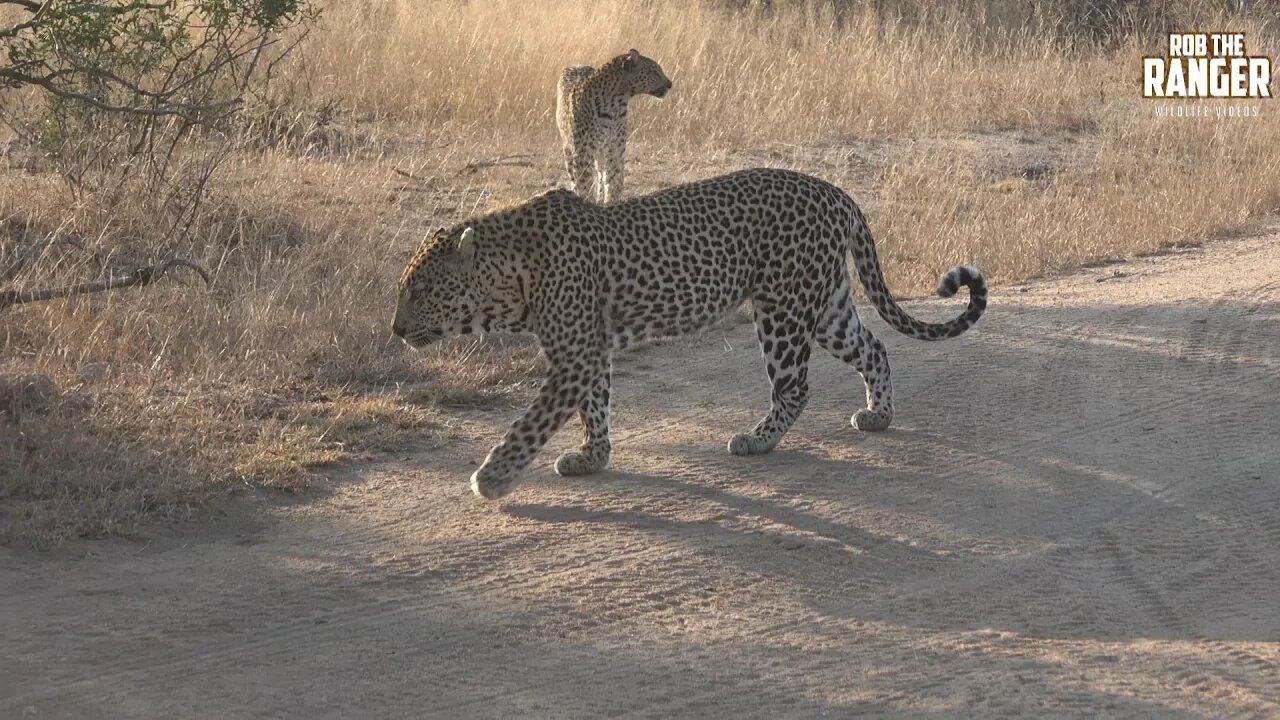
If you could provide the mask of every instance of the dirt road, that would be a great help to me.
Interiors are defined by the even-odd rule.
[[[263,509],[241,501],[221,517],[144,540],[78,543],[51,553],[0,553],[0,718],[717,717],[979,716],[1276,716],[1280,702],[1280,237],[1271,236],[1082,271],[1066,278],[994,292],[989,314],[969,336],[936,345],[909,340],[871,318],[894,363],[899,415],[891,432],[867,436],[850,429],[847,417],[864,402],[857,376],[827,356],[816,360],[811,405],[776,453],[746,460],[725,454],[727,438],[756,421],[768,398],[749,324],[629,355],[618,364],[614,469],[592,479],[563,480],[549,471],[558,450],[576,442],[576,425],[561,434],[520,490],[497,505],[472,498],[464,480],[515,412],[507,409],[460,414],[453,444],[361,471],[318,499]],[[925,301],[908,306],[929,319],[949,317],[961,303]]]

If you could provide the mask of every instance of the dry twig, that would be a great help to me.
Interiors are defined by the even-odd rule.
[[[495,158],[479,160],[468,164],[463,167],[462,172],[473,173],[481,169],[502,166],[525,167],[533,167],[533,162],[524,158],[530,157],[527,155],[512,155]]]
[[[122,288],[148,285],[164,276],[168,270],[175,266],[187,267],[198,273],[208,286],[213,282],[208,271],[197,263],[180,258],[172,258],[161,263],[137,268],[127,275],[109,277],[101,280],[76,284],[59,288],[51,288],[36,290],[12,290],[0,292],[0,312],[14,305],[43,301]]]

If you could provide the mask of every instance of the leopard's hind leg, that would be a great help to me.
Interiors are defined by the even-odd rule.
[[[591,474],[607,468],[611,455],[611,442],[609,436],[611,381],[611,365],[607,363],[593,382],[590,391],[583,400],[579,413],[584,431],[584,438],[579,450],[566,452],[559,456],[554,466],[556,473],[564,477]]]
[[[834,295],[817,330],[815,338],[819,345],[837,358],[853,366],[864,378],[868,408],[860,410],[851,417],[851,424],[859,430],[876,431],[887,429],[891,423],[894,415],[889,361],[884,346],[860,320],[851,298],[847,278]]]
[[[736,456],[768,453],[775,447],[802,412],[809,398],[808,367],[814,330],[795,314],[765,298],[752,298],[757,333],[772,389],[769,413],[749,432],[734,435],[728,443],[728,451]]]

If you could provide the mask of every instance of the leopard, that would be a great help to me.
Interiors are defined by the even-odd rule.
[[[562,188],[548,191],[518,205],[485,213],[428,235],[402,271],[391,331],[412,348],[471,333],[529,333],[536,337],[549,368],[534,400],[470,477],[471,490],[490,501],[508,495],[548,440],[576,413],[584,430],[581,445],[557,458],[553,470],[563,478],[602,472],[611,462],[610,419],[613,358],[638,343],[692,333],[749,304],[771,394],[769,411],[751,430],[731,435],[727,449],[735,457],[770,453],[796,421],[809,400],[808,369],[815,344],[859,372],[864,383],[867,404],[850,417],[851,426],[862,431],[885,431],[894,418],[893,390],[886,348],[863,322],[853,302],[852,274],[883,321],[900,333],[928,342],[959,336],[973,326],[987,309],[987,283],[980,269],[970,265],[954,266],[940,277],[936,293],[947,298],[968,287],[968,306],[949,322],[924,322],[904,311],[887,288],[876,246],[862,211],[847,193],[823,180],[791,170],[755,168],[675,186],[613,204],[598,204]]]
[[[606,203],[620,199],[623,195],[625,154],[628,130],[627,114],[630,98],[641,93],[663,98],[674,86],[657,62],[632,49],[626,53],[616,56],[597,69],[584,65],[565,68],[557,85],[556,117],[571,188],[584,196]]]

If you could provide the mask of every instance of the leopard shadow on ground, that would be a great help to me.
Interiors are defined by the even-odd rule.
[[[538,502],[518,493],[503,509],[512,516],[552,524],[610,525],[718,555],[746,572],[786,578],[822,613],[962,632],[990,628],[1060,639],[1280,640],[1280,612],[1270,600],[1280,589],[1280,524],[1267,509],[1280,503],[1274,472],[1280,451],[1269,439],[1280,434],[1278,302],[1226,299],[1219,301],[1094,307],[1086,323],[1071,312],[993,302],[992,322],[961,341],[927,346],[883,332],[895,367],[900,415],[886,434],[860,434],[847,427],[847,414],[861,402],[857,377],[835,362],[815,361],[813,398],[797,425],[773,454],[745,459],[724,457],[721,440],[760,411],[763,378],[722,394],[717,409],[694,417],[681,406],[686,388],[672,387],[665,404],[680,440],[653,429],[628,442],[628,429],[662,414],[644,400],[646,377],[621,382],[614,469],[592,478],[534,480],[562,502]],[[749,343],[692,375],[735,374],[752,363]],[[874,596],[849,595],[838,581],[843,576],[856,577]],[[871,582],[883,563],[894,564],[893,581]],[[681,349],[659,348],[643,361],[662,364],[659,354],[681,355]]]

